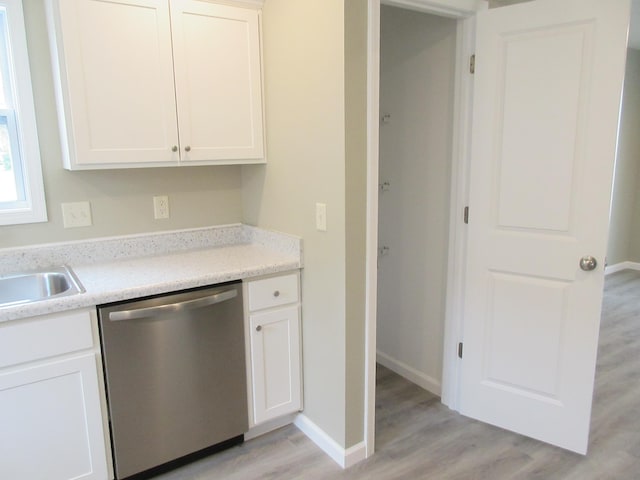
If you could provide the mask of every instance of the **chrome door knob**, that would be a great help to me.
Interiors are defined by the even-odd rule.
[[[580,259],[580,268],[584,271],[590,271],[594,270],[597,266],[597,260],[592,256],[585,256]]]

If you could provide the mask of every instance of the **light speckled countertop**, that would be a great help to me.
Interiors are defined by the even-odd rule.
[[[71,267],[86,291],[80,294],[0,308],[0,322],[98,305],[112,302],[246,278],[277,273],[302,267],[302,243],[300,238],[244,225],[229,225],[216,227],[99,239],[87,241],[53,244],[0,250],[0,275],[43,268],[65,264]]]

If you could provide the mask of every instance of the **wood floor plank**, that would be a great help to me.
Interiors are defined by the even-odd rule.
[[[377,374],[376,437],[376,454],[346,471],[341,469],[292,425],[158,477],[157,480],[318,480],[329,479],[362,480],[420,479],[439,480],[631,480],[640,479],[640,272],[622,271],[607,277],[605,291],[588,456],[582,456],[463,417],[443,406],[436,397],[379,365]]]

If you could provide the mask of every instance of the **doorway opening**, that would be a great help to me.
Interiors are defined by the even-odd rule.
[[[380,14],[380,92],[378,233],[377,362],[439,397],[442,392],[443,350],[448,270],[449,236],[456,61],[457,23],[455,19],[383,5]]]
[[[379,164],[380,174],[379,178],[380,182],[380,190],[377,194],[379,202],[375,205],[379,205],[380,211],[380,215],[379,219],[380,223],[380,257],[378,260],[379,269],[378,280],[380,284],[377,292],[379,296],[383,296],[387,293],[391,292],[397,295],[392,301],[400,302],[400,306],[397,311],[409,310],[416,307],[406,308],[406,302],[402,302],[403,298],[400,294],[409,291],[418,296],[426,296],[423,289],[424,286],[420,280],[424,280],[424,277],[415,281],[409,281],[405,284],[402,283],[403,278],[396,276],[395,279],[399,281],[389,283],[384,277],[385,272],[392,272],[393,268],[388,266],[385,268],[384,262],[389,259],[393,251],[395,250],[390,241],[385,241],[382,233],[387,229],[393,234],[399,230],[399,227],[393,225],[393,221],[390,228],[385,226],[385,219],[384,214],[385,204],[385,194],[389,194],[386,199],[391,199],[391,193],[394,192],[396,180],[392,181],[386,179],[385,166],[385,160],[383,157],[385,154],[385,146],[384,141],[385,131],[385,127],[393,125],[394,119],[399,116],[391,111],[388,107],[384,105],[385,86],[384,81],[384,48],[385,50],[384,38],[382,38],[381,51],[382,52],[381,59],[382,66],[381,70],[380,105],[381,109],[380,113],[383,122],[380,126],[380,162]],[[389,353],[382,351],[384,348],[390,351],[394,348],[393,341],[405,335],[398,326],[398,322],[393,323],[389,326],[384,324],[385,309],[390,302],[385,302],[384,298],[379,298],[377,306],[379,310],[378,315],[378,339],[377,346],[382,355],[378,355],[378,359],[390,366],[400,373],[416,383],[423,382],[427,388],[431,388],[436,389],[432,386],[437,383],[437,378],[433,376],[429,379],[429,375],[425,375],[417,368],[411,366],[408,361],[399,360]],[[400,203],[400,208],[397,208],[394,213],[390,215],[390,219],[397,222],[406,221],[403,216],[407,217],[415,223],[421,220],[414,214],[408,213],[415,204],[420,205],[421,197],[417,197],[409,193],[408,189],[401,187],[399,189],[403,195],[399,195],[406,201]],[[406,252],[410,262],[405,261],[404,264],[401,261],[399,265],[406,265],[413,267],[421,260],[420,256],[423,252],[417,249],[413,257],[410,255],[411,251],[405,247],[405,245],[401,243],[398,248],[404,253]],[[406,147],[406,143],[402,141],[401,135],[411,131],[413,124],[409,124],[409,128],[405,123],[404,128],[399,129],[401,141],[399,142],[399,146],[394,151],[402,151]],[[405,358],[409,358],[411,351],[411,347],[395,346],[398,355],[405,355]],[[449,375],[445,371],[440,380],[440,385],[443,395],[446,393],[447,388],[442,388],[444,383]],[[452,241],[455,242],[456,238],[449,238],[446,244],[447,248],[451,251],[452,245]],[[450,178],[455,177],[455,174],[462,172],[463,168],[457,170],[450,171]],[[416,337],[420,337],[420,328],[410,329]],[[385,329],[390,333],[392,341],[387,341],[385,337]],[[461,123],[459,119],[454,119],[454,125],[459,129]],[[455,159],[463,157],[463,155],[451,155],[449,159]],[[407,268],[396,268],[403,274],[407,272]],[[407,84],[400,83],[400,88],[410,88]],[[436,253],[427,250],[428,254],[427,257],[429,258]],[[382,27],[381,32],[384,32],[384,15],[382,18]],[[424,265],[422,265],[416,271],[424,271]],[[451,145],[461,145],[454,140]],[[454,169],[457,165],[449,164],[450,168]],[[384,288],[387,284],[392,285],[392,288]],[[427,211],[423,203],[423,213]],[[448,352],[450,344],[447,344],[446,352]],[[425,380],[432,380],[435,378],[436,382],[430,382]],[[446,251],[440,254],[446,257]],[[412,379],[409,377],[413,374],[416,378]],[[450,196],[452,204],[454,195]],[[426,243],[423,237],[422,246]],[[415,180],[410,174],[410,180]],[[394,201],[390,201],[389,204],[393,205]],[[623,23],[619,21],[617,27]],[[450,265],[447,271],[451,272]],[[596,138],[593,134],[590,138]],[[455,205],[449,205],[450,209]],[[457,21],[459,26],[462,22]],[[447,279],[445,270],[445,281]],[[445,365],[447,362],[445,354]],[[416,99],[409,95],[409,98]],[[394,278],[392,274],[389,278]],[[613,124],[609,121],[608,125]],[[391,170],[394,174],[395,173],[392,168]],[[599,232],[603,232],[602,228]],[[457,183],[460,183],[459,178]],[[454,218],[450,216],[447,218]],[[602,72],[602,69],[598,71]],[[429,224],[426,221],[424,223]],[[392,131],[391,127],[389,130]],[[388,238],[393,238],[392,236]],[[454,112],[455,114],[455,105]],[[374,336],[375,339],[375,331]]]
[[[367,275],[370,294],[367,299],[366,362],[365,442],[368,456],[374,452],[375,442],[376,360],[380,361],[411,381],[441,397],[441,403],[457,411],[459,364],[456,350],[462,326],[462,307],[458,299],[462,298],[464,258],[466,235],[460,216],[467,201],[468,149],[471,117],[472,77],[468,72],[469,60],[474,48],[475,7],[467,9],[442,2],[426,2],[420,9],[416,3],[410,7],[402,0],[386,0],[382,7],[379,0],[370,0],[369,39],[373,47],[369,52],[369,165],[368,208],[370,220],[367,227],[368,259]],[[400,284],[394,285],[383,277],[379,279],[392,287],[384,293],[396,292],[413,296],[413,308],[423,308],[415,298],[424,296],[424,287],[406,281],[401,268],[388,261],[393,255],[403,251],[411,255],[411,249],[400,243],[385,245],[385,239],[378,240],[378,220],[385,222],[384,212],[379,216],[379,209],[386,200],[382,196],[395,193],[397,200],[389,202],[400,216],[413,212],[417,217],[410,220],[423,235],[430,219],[425,217],[427,210],[437,217],[440,231],[426,230],[433,245],[439,245],[440,252],[429,251],[419,242],[413,242],[414,255],[422,257],[428,267],[433,255],[437,255],[438,273],[429,277],[428,284],[436,283],[438,292],[431,291],[431,300],[439,312],[429,311],[429,317],[438,319],[430,325],[422,323],[420,335],[428,335],[433,349],[428,355],[413,346],[412,356],[396,355],[398,340],[411,335],[411,320],[403,333],[391,323],[383,327],[391,331],[391,349],[377,332],[378,318],[377,309],[384,301],[377,298],[383,288],[377,288],[380,271],[392,271],[390,278],[400,278]],[[427,105],[423,110],[410,108],[414,98],[406,96],[407,109],[379,103],[385,94],[379,95],[379,62],[383,59],[376,45],[386,49],[385,40],[380,38],[381,29],[380,12],[387,8],[413,25],[416,35],[399,35],[411,45],[422,36],[422,46],[411,46],[418,54],[421,48],[426,50],[426,57],[433,56],[432,82],[444,84],[448,97],[443,102],[434,85],[428,85],[429,75],[412,82],[411,88],[425,86],[444,110],[440,115]],[[433,150],[437,159],[407,160],[411,168],[432,170],[440,181],[435,183],[439,193],[440,211],[429,200],[425,187],[411,171],[403,175],[412,184],[424,207],[414,206],[411,192],[404,192],[403,180],[385,180],[386,172],[379,150],[386,147],[379,142],[380,133],[387,125],[401,134],[394,141],[403,152],[406,145],[401,136],[410,133],[418,136],[417,145],[425,134],[419,127],[427,128],[429,122],[435,129]],[[433,32],[420,32],[420,21],[430,23],[436,27]],[[418,275],[410,255],[404,255],[404,264],[412,266],[414,275]],[[400,34],[405,27],[391,23],[390,33]],[[395,87],[399,93],[406,88],[404,82],[415,74],[411,73]],[[408,131],[394,127],[399,124],[409,125]],[[409,210],[403,212],[402,201],[409,205]],[[416,113],[423,113],[423,119],[415,118]],[[411,57],[407,57],[407,63],[413,63]]]
[[[607,252],[607,273],[611,273],[624,269],[640,270],[640,198],[637,194],[640,184],[640,144],[637,133],[640,123],[640,48],[640,44],[630,47],[627,51],[626,71],[618,136],[618,145],[610,216],[609,237]],[[637,2],[639,12],[640,14],[640,2]]]

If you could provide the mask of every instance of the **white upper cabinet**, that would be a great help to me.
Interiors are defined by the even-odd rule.
[[[259,163],[264,161],[264,153],[259,14],[258,10],[194,0],[47,0],[64,162],[67,169],[89,169],[212,164]]]
[[[70,169],[93,168],[178,162],[180,155],[171,148],[178,143],[169,10],[167,2],[148,0],[106,1],[98,0],[62,0],[52,2],[51,19],[55,21],[54,63],[57,68],[59,121],[61,127],[65,167]]]
[[[211,160],[263,159],[262,98],[259,27],[257,10],[218,5],[197,0],[171,0],[171,10],[177,107],[182,160],[186,162],[199,162]]]

